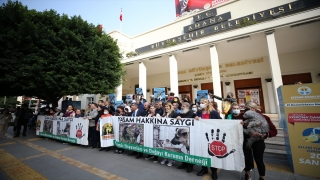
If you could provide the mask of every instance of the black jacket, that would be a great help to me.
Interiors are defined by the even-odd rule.
[[[180,116],[182,118],[195,118],[196,116],[197,115],[190,110],[185,114],[180,113],[178,116]]]

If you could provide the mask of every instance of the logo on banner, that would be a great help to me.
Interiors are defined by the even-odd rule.
[[[103,125],[102,132],[102,139],[114,139],[114,134],[113,125],[110,123],[106,123]]]
[[[314,128],[309,128],[305,129],[302,133],[303,138],[306,142],[315,143],[320,143],[320,127],[316,127]]]
[[[228,155],[233,153],[237,150],[233,149],[228,153],[228,150],[226,145],[224,144],[225,142],[226,133],[223,133],[223,136],[221,141],[218,139],[220,139],[219,135],[220,131],[220,129],[217,129],[216,134],[216,138],[214,138],[214,131],[215,130],[211,129],[211,143],[208,134],[209,133],[205,133],[206,138],[209,143],[208,144],[208,154],[211,156],[215,156],[218,158],[224,158],[228,156]]]
[[[298,90],[297,90],[300,95],[307,95],[311,93],[312,92],[311,88],[310,88],[306,86],[301,86],[303,87],[299,87]]]
[[[37,120],[36,129],[36,130],[40,130],[41,124],[41,120]]]
[[[80,139],[84,136],[86,135],[84,134],[83,134],[82,130],[83,126],[81,123],[78,123],[76,126],[76,136],[79,140]]]

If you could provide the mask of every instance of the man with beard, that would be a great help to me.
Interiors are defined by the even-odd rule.
[[[188,102],[184,102],[183,104],[182,102],[182,106],[180,111],[180,115],[176,117],[178,118],[176,119],[187,118],[195,118],[196,116],[196,114],[192,111],[190,109],[190,104]],[[189,163],[182,162],[182,164],[176,168],[178,169],[182,169],[187,168],[187,173],[189,173],[193,171],[193,164],[189,164]]]

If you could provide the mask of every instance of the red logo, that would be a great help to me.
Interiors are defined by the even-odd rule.
[[[205,133],[206,138],[209,143],[208,144],[208,154],[211,156],[216,156],[218,158],[224,158],[228,156],[230,154],[236,151],[234,150],[236,149],[232,149],[228,154],[227,147],[224,143],[225,141],[226,133],[223,133],[223,136],[221,141],[219,140],[220,136],[219,138],[220,129],[217,129],[216,136],[215,140],[214,137],[214,131],[212,128],[211,133],[211,138],[212,142],[210,144],[209,140],[208,133]]]
[[[76,124],[76,136],[79,140],[80,139],[84,136],[86,135],[82,133],[82,131],[83,125],[80,123],[79,122],[77,126]]]

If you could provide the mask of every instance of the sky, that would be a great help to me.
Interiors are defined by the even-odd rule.
[[[27,5],[29,9],[36,9],[37,11],[41,11],[53,9],[60,14],[66,14],[70,16],[79,15],[86,21],[95,25],[102,24],[105,32],[107,33],[116,30],[120,30],[121,26],[121,32],[131,37],[135,36],[172,22],[176,19],[175,6],[175,0],[19,0],[23,5]],[[123,20],[120,26],[120,11],[122,7]],[[6,0],[0,0],[1,2],[6,2]]]

